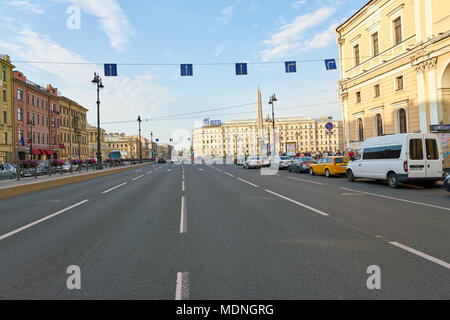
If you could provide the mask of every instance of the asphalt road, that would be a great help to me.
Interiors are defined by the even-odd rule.
[[[156,164],[133,170],[0,201],[0,299],[306,299],[450,299],[450,194],[440,189],[421,189],[406,186],[393,190],[383,184],[368,181],[351,183],[341,178],[329,178],[281,172],[275,175],[261,175],[260,170],[247,170],[231,165],[188,165]],[[81,289],[69,290],[67,286],[67,267],[76,265],[81,271]],[[368,266],[379,266],[381,289],[367,289]]]

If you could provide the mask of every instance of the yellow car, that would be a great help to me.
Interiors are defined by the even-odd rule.
[[[346,171],[346,167],[348,163],[349,159],[348,157],[338,156],[332,157],[323,157],[322,159],[318,160],[316,164],[310,164],[310,175],[325,175],[326,177],[330,177],[334,175],[341,175],[339,174],[345,175]]]

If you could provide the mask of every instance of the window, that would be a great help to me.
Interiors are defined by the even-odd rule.
[[[353,47],[354,58],[354,62],[355,66],[358,66],[360,63],[360,57],[359,44],[358,44]]]
[[[363,159],[366,160],[388,159],[396,159],[400,158],[402,147],[401,145],[397,145],[393,146],[385,146],[381,147],[365,148],[363,154]]]
[[[437,143],[436,139],[425,139],[426,152],[427,156],[427,160],[439,160],[439,154],[438,150]]]
[[[380,97],[380,85],[378,84],[374,86],[373,89],[373,94],[374,98]]]
[[[410,159],[413,160],[423,160],[423,152],[422,139],[410,139],[409,144],[409,149]]]
[[[3,121],[6,125],[7,121],[7,111],[4,111],[3,114]]]
[[[6,81],[6,73],[3,69],[2,72],[2,81]]]
[[[357,121],[358,138],[358,141],[363,141],[364,139],[364,134],[363,121],[360,117]]]
[[[406,117],[406,113],[405,109],[400,109],[398,112],[399,131],[399,133],[407,133],[407,126]]]
[[[361,101],[361,92],[359,91],[355,93],[355,103],[360,103]]]
[[[32,95],[32,100],[30,101],[32,101],[31,103],[34,107],[35,101],[35,97],[36,96]]]
[[[394,37],[395,45],[396,45],[402,42],[402,38],[401,21],[401,17],[397,17],[393,22],[394,30]]]
[[[396,88],[397,91],[405,89],[404,88],[403,76],[399,76],[395,78],[395,82]]]
[[[4,144],[8,144],[8,133],[5,132],[4,135]]]
[[[40,125],[40,117],[41,116],[37,115],[37,124]]]
[[[377,32],[372,35],[372,52],[373,56],[377,56],[379,53],[379,45],[378,32]]]
[[[19,101],[23,101],[23,91],[19,89],[17,89],[17,98]]]
[[[40,98],[38,97],[36,97],[36,99],[37,105],[36,103],[37,107],[39,107],[40,103]]]
[[[377,136],[379,136],[383,135],[383,127],[382,118],[380,114],[377,114],[376,117],[376,122]]]

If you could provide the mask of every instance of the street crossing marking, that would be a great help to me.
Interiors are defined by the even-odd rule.
[[[266,189],[265,191],[279,197],[296,204],[312,211],[320,214],[324,216],[329,216],[328,214],[321,211],[317,209],[311,207],[307,205],[289,198],[274,192]]]
[[[143,175],[141,175],[132,179],[134,181],[139,179],[143,177]]]
[[[255,187],[258,187],[258,185],[252,183],[243,179],[239,178],[237,179],[245,183],[246,183]]]
[[[341,187],[340,189],[346,190],[349,191],[357,192],[361,193],[375,196],[393,200],[415,204],[425,206],[431,207],[444,210],[450,211],[450,208],[442,207],[434,205],[418,202],[409,200],[392,197],[384,195],[377,194],[353,189]]]
[[[176,287],[175,300],[188,300],[189,298],[189,273],[185,272],[178,272],[177,275]]]
[[[109,193],[109,192],[114,190],[118,188],[127,184],[127,182],[125,182],[121,184],[107,190],[102,192],[102,194],[104,194]]]
[[[181,209],[180,228],[180,233],[187,233],[187,227],[186,208],[186,203],[185,196],[182,196],[181,200]]]
[[[388,242],[391,244],[409,252],[419,256],[433,262],[442,266],[448,269],[450,269],[450,264],[444,261],[414,249],[406,246],[397,242]]]
[[[1,236],[0,237],[0,241],[5,239],[11,236],[29,228],[40,223],[52,218],[65,212],[81,205],[89,201],[90,200],[86,199],[73,205],[54,213],[50,215],[35,221],[31,223],[19,228]]]

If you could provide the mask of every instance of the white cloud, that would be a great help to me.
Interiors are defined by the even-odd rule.
[[[306,0],[298,0],[294,2],[291,5],[291,6],[294,10],[298,10],[301,6],[302,5],[306,4]]]
[[[103,32],[105,32],[109,39],[111,47],[117,50],[124,50],[129,38],[135,34],[135,32],[130,23],[127,17],[116,0],[66,0],[80,7],[82,11],[86,12],[99,18],[100,28]]]
[[[232,18],[234,9],[236,7],[232,6],[228,6],[223,9],[221,13],[222,14],[221,17],[217,18],[216,20],[224,23],[224,24],[228,22]]]
[[[34,63],[23,65],[25,69],[57,77],[57,83],[51,83],[60,89],[63,95],[79,103],[89,109],[88,118],[89,123],[96,123],[95,87],[91,82],[94,71],[103,74],[102,67],[92,64],[80,55],[66,49],[46,36],[27,29],[23,29],[17,33],[14,42],[5,42],[0,39],[0,47],[8,48],[8,54],[14,57],[14,60],[68,62],[77,62],[81,64],[44,64]],[[174,101],[173,94],[165,87],[159,84],[154,76],[147,74],[138,74],[131,77],[120,75],[120,65],[119,67],[119,77],[103,77],[104,88],[101,93],[102,122],[128,120],[133,119],[139,115],[146,117],[158,112],[165,104]],[[38,79],[29,79],[38,83]],[[19,71],[21,63],[17,63]]]
[[[29,2],[31,1],[23,0],[11,0],[13,1],[9,1],[5,4],[12,6],[17,7],[19,10],[35,14],[42,14],[46,12],[36,4]]]
[[[326,30],[319,33],[308,39],[309,30],[318,26],[331,17],[334,13],[336,9],[329,7],[325,7],[317,10],[310,14],[301,15],[296,18],[290,23],[279,27],[279,32],[272,35],[271,39],[263,41],[263,43],[270,48],[260,51],[263,61],[268,61],[274,58],[286,57],[306,50],[318,48],[326,46],[332,43],[330,35],[331,27]]]
[[[215,55],[216,57],[221,55],[225,50],[225,46],[222,42],[222,44],[218,45],[215,50]]]

